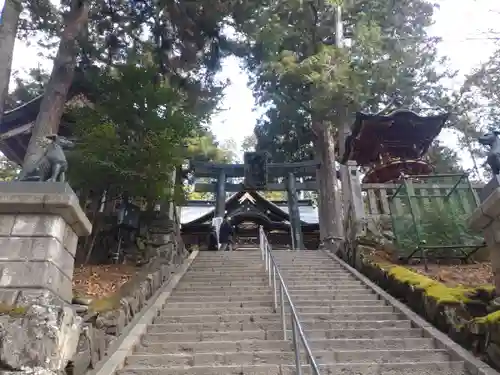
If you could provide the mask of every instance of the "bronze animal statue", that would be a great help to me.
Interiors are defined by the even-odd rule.
[[[50,135],[45,137],[51,141],[45,150],[41,158],[31,167],[21,172],[17,179],[19,181],[61,182],[65,182],[65,177],[68,167],[68,163],[64,151],[66,149],[74,148],[74,143],[64,137],[56,135]]]
[[[481,145],[490,147],[487,158],[487,163],[491,168],[494,175],[500,175],[500,139],[498,136],[500,135],[500,131],[489,131],[483,135],[478,138],[478,141]]]

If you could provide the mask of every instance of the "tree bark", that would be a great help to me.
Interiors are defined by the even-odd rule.
[[[65,25],[62,33],[57,55],[54,61],[52,73],[46,88],[40,108],[32,133],[22,168],[27,168],[37,161],[41,156],[43,152],[43,139],[48,135],[58,133],[60,122],[64,110],[68,92],[73,80],[76,66],[78,47],[78,43],[77,39],[88,19],[89,6],[88,1],[82,0],[72,0],[70,11],[65,16]]]
[[[326,220],[324,210],[325,206],[321,197],[321,193],[324,189],[324,185],[323,183],[324,179],[322,177],[320,168],[318,168],[316,172],[317,192],[318,215],[318,219],[320,232],[320,246],[323,247],[325,238],[327,237],[325,227]],[[321,163],[321,159],[320,155],[317,155],[318,162]]]
[[[7,97],[11,72],[11,68],[14,48],[18,25],[19,18],[22,8],[20,2],[16,0],[6,0],[0,21],[0,124],[3,116],[5,101]]]
[[[343,237],[341,207],[337,186],[337,177],[335,165],[335,145],[333,132],[332,128],[323,124],[317,124],[314,127],[317,137],[315,145],[321,162],[318,175],[320,179],[319,184],[320,188],[319,191],[322,216],[320,226],[324,227],[323,235],[326,237],[321,239],[327,248],[335,251],[334,244],[338,242],[338,237]]]

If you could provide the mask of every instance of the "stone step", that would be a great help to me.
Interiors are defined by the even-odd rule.
[[[148,333],[168,333],[179,332],[209,334],[213,333],[250,332],[259,330],[266,331],[273,331],[281,329],[281,322],[277,321],[275,322],[257,322],[235,323],[184,323],[152,324],[148,326]],[[373,317],[378,320],[369,320],[368,318],[356,320],[356,316],[352,316],[350,320],[337,320],[333,321],[325,320],[301,321],[304,331],[313,330],[361,329],[398,328],[410,328],[410,322],[404,320],[378,319],[384,317]]]
[[[219,277],[215,276],[207,277],[183,277],[181,281],[182,284],[199,284],[204,283],[222,285],[253,285],[268,284],[269,280],[268,276],[264,275],[258,275],[260,276],[244,277],[240,278],[237,276]],[[361,283],[355,279],[349,276],[333,276],[323,277],[311,275],[302,277],[292,276],[289,277],[283,276],[284,281],[288,284],[295,285],[302,283],[307,284],[317,283],[316,284],[326,283],[334,285],[343,284],[355,284],[360,285]]]
[[[324,365],[319,366],[322,375],[464,375],[466,374],[463,362],[448,362],[443,361],[441,362],[413,363],[415,362],[375,364],[373,363],[365,364],[358,364],[340,363]],[[296,371],[294,365],[282,365],[282,366],[262,364],[260,365],[226,366],[204,366],[164,368],[152,368],[148,366],[128,366],[122,370],[118,371],[118,375],[295,375]],[[309,366],[302,366],[304,375],[312,374]]]
[[[269,329],[264,327],[262,323],[270,322],[275,323],[279,322],[281,318],[279,314],[234,314],[220,315],[220,320],[208,319],[209,315],[202,315],[207,318],[207,321],[196,321],[196,319],[191,319],[192,323],[188,323],[190,315],[184,316],[186,318],[179,323],[179,316],[173,316],[169,314],[161,314],[155,318],[154,323],[163,325],[174,324],[185,325],[185,330],[221,330],[223,329],[228,330],[251,329],[257,325],[261,329]],[[335,312],[322,314],[317,312],[305,313],[298,313],[303,324],[307,323],[311,324],[318,323],[327,323],[349,321],[397,320],[398,315],[391,312],[340,312]],[[238,327],[236,328],[224,328],[223,325],[228,325],[228,327]],[[172,318],[178,319],[172,323]],[[200,315],[191,315],[191,317],[196,317]],[[289,316],[286,321],[289,321]]]
[[[262,306],[266,307],[274,305],[272,297],[262,301],[249,300],[245,301],[231,301],[223,302],[219,301],[207,302],[209,301],[201,302],[178,302],[168,301],[164,308],[190,308],[194,309],[217,308],[221,308],[238,306],[243,308],[250,307],[257,307]],[[332,312],[341,312],[350,313],[362,311],[363,312],[394,312],[393,308],[386,305],[376,306],[362,306],[340,307],[331,300],[299,300],[293,299],[294,305],[304,307],[330,307]]]
[[[269,279],[268,276],[259,275],[257,276],[248,276],[230,275],[220,276],[214,275],[216,276],[205,276],[201,277],[197,276],[186,276],[181,279],[183,283],[205,283],[215,284],[213,283],[222,284],[253,284],[268,283]],[[305,276],[295,275],[288,276],[282,275],[284,280],[287,284],[294,285],[304,283],[309,284],[316,283],[320,284],[325,283],[336,285],[341,284],[355,284],[360,285],[360,282],[354,278],[349,276],[343,276],[329,275],[325,276],[310,274]]]
[[[191,270],[186,273],[184,277],[192,276],[201,277],[221,277],[229,275],[234,276],[244,276],[246,277],[251,276],[255,276],[257,275],[261,277],[265,275],[265,271],[262,269],[248,269],[247,267],[245,268],[230,270],[219,270],[221,269],[213,270],[209,270],[205,269],[197,271],[193,271]]]
[[[241,277],[245,279],[249,278],[268,277],[268,273],[264,269],[254,270],[243,269],[240,271],[236,270],[231,272],[219,271],[189,272],[184,275],[185,278],[189,277],[198,278],[216,277],[218,278]],[[316,271],[314,270],[302,272],[297,272],[293,270],[279,270],[284,277],[305,277],[316,276],[320,278],[334,277],[335,278],[351,278],[352,280],[356,280],[353,276],[341,271]]]
[[[245,290],[262,291],[271,290],[271,286],[269,286],[267,282],[255,283],[241,283],[237,282],[233,283],[215,282],[210,283],[208,282],[187,282],[181,281],[176,289],[176,290],[180,291],[188,289],[191,289],[202,292],[208,290],[214,290],[212,291],[220,290],[229,291],[238,289],[241,290]],[[368,288],[358,283],[334,285],[331,286],[327,285],[323,285],[319,286],[316,284],[287,283],[287,289],[297,291],[305,290],[308,291],[313,290],[329,291],[333,292],[339,289],[340,286],[353,292],[360,291],[369,291]]]
[[[316,272],[314,271],[325,272],[346,272],[342,266],[332,263],[326,261],[319,265],[305,265],[301,267],[297,267],[296,265],[290,264],[292,265],[282,263],[278,265],[279,269],[285,271],[309,272]]]
[[[234,288],[231,290],[220,288],[216,289],[210,288],[203,290],[199,290],[191,288],[185,288],[187,289],[175,290],[172,295],[172,298],[181,298],[185,296],[227,296],[234,297],[251,295],[256,296],[272,296],[272,291],[268,288],[260,288],[255,291],[253,288]],[[289,290],[292,299],[306,297],[310,297],[315,299],[326,298],[333,300],[368,300],[366,299],[378,300],[378,296],[367,289],[352,292],[344,291],[321,290],[300,290],[299,291]]]
[[[140,354],[149,353],[156,354],[182,352],[192,353],[229,352],[272,351],[277,351],[288,352],[293,350],[293,346],[290,341],[278,340],[262,340],[258,341],[245,341],[235,342],[231,341],[211,342],[196,341],[192,342],[170,343],[166,342],[160,343],[144,343],[135,347],[135,353]],[[339,339],[311,340],[309,343],[312,350],[333,350],[337,349],[348,350],[384,350],[391,349],[395,350],[426,349],[434,349],[435,347],[432,339],[422,338],[389,338],[385,339]]]
[[[128,356],[124,368],[117,373],[123,375],[295,375],[295,356],[291,340],[291,331],[287,330],[287,340],[283,340],[281,316],[273,310],[273,293],[259,249],[236,252],[201,252],[135,346],[134,354]],[[436,348],[433,339],[424,337],[422,329],[412,328],[412,323],[405,319],[383,300],[322,251],[274,251],[273,255],[286,282],[314,355],[321,368],[321,374],[354,375],[464,375],[464,363],[451,361],[447,352]],[[291,328],[291,317],[286,315],[287,328]],[[305,365],[303,375],[312,374]],[[301,352],[301,361],[305,364],[305,354]]]
[[[159,333],[156,334],[148,333],[142,337],[142,342],[147,343],[182,342],[205,341],[233,341],[256,340],[283,340],[283,331],[281,330],[266,331],[262,330],[240,332],[215,332],[209,333],[191,332],[187,333],[183,332]],[[374,328],[363,329],[359,328],[347,329],[334,329],[328,330],[322,329],[308,330],[306,334],[309,340],[338,339],[369,339],[392,338],[422,338],[422,330],[405,327],[403,328]],[[291,340],[291,330],[288,330],[287,338]]]
[[[242,323],[257,322],[255,323],[264,322],[281,322],[281,315],[276,313],[272,313],[270,314],[233,314],[211,315],[189,315],[185,316],[181,315],[174,315],[158,314],[154,323],[168,324],[169,323],[198,323],[202,324],[213,323]],[[315,312],[313,313],[303,313],[299,314],[300,321],[330,321],[337,318],[339,314],[320,314]],[[287,322],[291,321],[289,313],[286,317]]]
[[[321,294],[317,289],[314,294],[310,294],[305,295],[306,292],[302,293],[302,291],[296,292],[295,289],[288,290],[289,294],[296,297],[292,297],[294,301],[303,297],[311,297],[306,299],[319,301],[320,300],[327,300],[331,301],[338,296],[350,294],[372,294],[368,288],[352,288],[336,287],[336,288],[321,290]],[[227,289],[226,288],[210,289],[208,292],[213,292],[213,296],[228,296],[232,294],[236,296],[243,294],[247,296],[261,297],[264,299],[269,296],[272,300],[274,291],[268,287],[263,290],[261,289],[254,291],[241,291],[237,288]],[[179,299],[190,296],[195,297],[202,297],[207,295],[207,293],[196,295],[196,292],[193,290],[192,294],[187,294],[192,288],[182,289],[174,292],[171,298]],[[279,291],[276,289],[276,295],[279,296]],[[173,300],[169,298],[169,302]],[[239,298],[243,300],[247,298]]]
[[[198,308],[200,309],[188,308],[171,308],[168,304],[162,309],[162,314],[167,315],[197,315],[201,314],[206,315],[237,314],[246,313],[244,314],[261,313],[270,313],[274,312],[271,303],[268,307],[264,306],[259,306],[249,307],[233,305],[226,307]],[[303,306],[296,306],[296,311],[299,313],[319,313],[317,314],[333,313],[336,311],[334,306],[320,306],[318,307],[305,305]],[[396,317],[399,316],[396,314],[390,314]],[[345,314],[351,314],[350,312]]]
[[[328,364],[319,366],[322,375],[414,375],[468,375],[463,362],[436,361],[438,362],[425,361],[427,362],[411,362],[389,363],[355,363],[351,364],[347,363]],[[282,365],[280,375],[296,375],[296,370],[294,366],[290,365]],[[312,371],[309,366],[304,365],[302,368],[302,375],[313,375]],[[214,374],[206,374],[209,375],[216,375]]]
[[[242,270],[253,270],[260,271],[265,269],[265,265],[263,261],[256,262],[250,262],[246,263],[241,261],[241,264],[234,264],[226,265],[223,267],[221,266],[222,262],[216,262],[212,265],[194,263],[189,269],[188,272],[192,272],[221,271],[226,271],[228,272]]]
[[[179,354],[134,354],[127,357],[125,366],[175,367],[180,366],[217,366],[258,364],[263,363],[280,365],[294,363],[295,357],[293,351],[286,352],[272,351],[263,351],[257,352],[248,351],[244,352],[195,353],[186,352]],[[449,357],[444,350],[416,349],[412,350],[346,350],[324,351],[315,351],[314,355],[318,364],[325,364],[339,362],[370,363],[427,362],[437,362],[449,360]],[[305,362],[305,355],[301,354],[302,361]]]
[[[227,286],[207,285],[195,287],[191,285],[187,285],[174,291],[175,294],[194,293],[199,293],[200,296],[212,293],[215,295],[220,294],[228,295],[231,294],[238,294],[242,293],[247,294],[272,294],[272,287],[264,285],[260,286]],[[309,285],[307,286],[288,286],[287,289],[293,295],[301,294],[330,295],[334,298],[344,295],[371,295],[375,294],[369,289],[361,286],[346,288],[333,287],[329,288],[325,285],[313,287]]]
[[[205,295],[201,296],[197,295],[180,295],[175,294],[167,299],[167,303],[172,304],[170,303],[209,302],[220,302],[225,303],[229,302],[238,303],[247,301],[255,301],[266,302],[273,301],[273,297],[271,293],[264,294],[247,294],[245,295],[237,294],[233,296],[229,295]],[[331,303],[335,301],[335,305],[342,307],[347,306],[386,306],[385,301],[373,299],[360,300],[333,300],[331,293],[325,293],[325,295],[320,297],[313,295],[312,296],[306,295],[292,297],[295,304],[304,303],[308,301],[315,300],[327,301]]]
[[[291,260],[289,259],[282,259],[275,257],[276,264],[279,266],[292,266],[297,268],[304,267],[319,267],[325,265],[336,265],[337,267],[341,267],[340,265],[336,264],[329,258],[325,259],[321,258],[309,259],[307,258]]]
[[[250,249],[243,251],[223,252],[225,251],[200,252],[197,261],[205,260],[207,259],[222,258],[227,259],[225,258],[237,259],[242,257],[246,257],[249,259],[256,257],[261,258],[262,255],[260,249]]]
[[[246,264],[253,265],[264,265],[264,262],[259,255],[258,256],[246,258],[244,257],[232,258],[226,257],[215,258],[217,257],[210,258],[200,259],[195,260],[194,266],[214,266],[221,267],[234,265],[243,266]]]

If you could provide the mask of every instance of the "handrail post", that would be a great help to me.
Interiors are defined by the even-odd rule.
[[[276,270],[274,266],[273,269],[272,281],[273,289],[273,303],[274,311],[276,314],[277,310],[277,294],[276,275]]]
[[[292,337],[294,350],[295,354],[296,370],[296,375],[302,375],[302,370],[300,360],[300,349],[298,341],[297,332],[297,324],[295,318],[292,313]]]
[[[280,305],[281,317],[283,333],[283,340],[287,340],[287,328],[285,310],[285,303],[284,292],[282,284],[280,284]]]
[[[263,239],[262,226],[259,226],[259,245],[261,253],[261,257],[263,261],[264,260],[264,256]]]
[[[265,264],[265,269],[267,273],[268,270],[268,264],[269,252],[267,250],[265,242],[264,244],[264,248],[265,260],[264,258]]]
[[[269,263],[268,281],[269,286],[273,285],[272,284],[272,275],[274,272],[274,264],[271,263],[271,260]]]

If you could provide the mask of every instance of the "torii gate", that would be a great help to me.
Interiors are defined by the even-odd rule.
[[[193,171],[196,178],[213,178],[218,181],[214,184],[200,183],[195,184],[195,192],[210,192],[215,193],[216,197],[215,212],[216,217],[224,217],[225,201],[226,192],[237,192],[247,190],[287,191],[291,230],[292,248],[297,249],[304,248],[303,241],[297,191],[304,190],[317,190],[317,184],[315,180],[312,180],[300,183],[295,182],[297,177],[313,177],[315,179],[319,163],[315,161],[310,161],[291,163],[267,163],[267,173],[270,178],[282,177],[286,178],[286,183],[267,183],[262,187],[258,189],[249,189],[244,183],[240,184],[227,183],[227,178],[240,178],[245,177],[246,164],[225,164],[191,161],[190,166]]]

